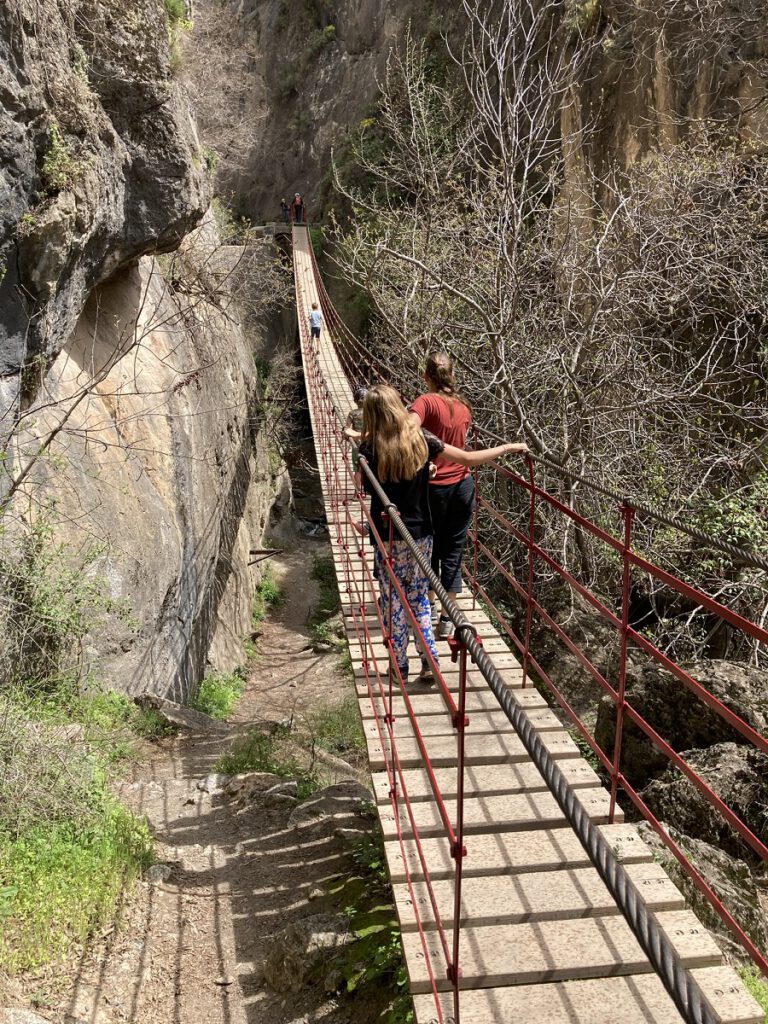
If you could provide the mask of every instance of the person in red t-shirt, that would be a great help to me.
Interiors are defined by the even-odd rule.
[[[444,461],[437,467],[437,471],[431,480],[429,492],[434,528],[432,567],[451,597],[455,599],[462,587],[461,562],[475,503],[474,480],[468,468],[455,462]],[[434,434],[445,443],[459,449],[465,449],[467,432],[472,420],[471,408],[458,392],[454,375],[452,358],[445,352],[438,351],[428,354],[424,377],[429,392],[415,399],[410,409],[413,418],[422,427]],[[436,630],[437,639],[445,639],[451,635],[452,627],[450,620],[445,614],[441,614]],[[434,603],[434,594],[430,594],[430,600]]]

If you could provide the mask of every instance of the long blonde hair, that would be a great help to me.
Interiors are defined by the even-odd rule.
[[[369,442],[375,453],[380,482],[395,482],[412,479],[428,460],[428,449],[420,428],[410,417],[395,389],[388,385],[379,384],[368,391],[363,407],[363,424],[362,439]]]

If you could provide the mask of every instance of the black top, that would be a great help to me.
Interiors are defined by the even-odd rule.
[[[435,459],[444,449],[445,443],[428,431],[421,430],[428,447],[428,460],[413,478],[409,480],[383,482],[379,480],[375,450],[369,441],[365,440],[360,445],[359,454],[367,460],[371,470],[396,508],[402,520],[415,539],[431,536],[433,532],[429,501],[429,461]],[[375,526],[384,542],[388,537],[388,527],[385,528],[382,518],[384,507],[377,493],[373,491],[365,473],[363,473],[363,482],[365,490],[371,494],[371,515]],[[395,530],[395,540],[399,538]]]

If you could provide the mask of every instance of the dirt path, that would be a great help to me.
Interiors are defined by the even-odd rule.
[[[272,934],[289,922],[315,912],[312,901],[319,882],[344,866],[339,848],[327,838],[300,837],[286,825],[291,809],[201,793],[196,787],[231,741],[228,737],[186,734],[158,743],[123,788],[122,798],[140,813],[147,814],[158,842],[158,859],[171,865],[167,880],[153,884],[142,880],[118,930],[85,952],[56,1019],[81,1024],[281,1024],[323,1021],[345,1024],[347,1018],[333,1002],[321,1006],[313,992],[282,998],[264,986],[262,965]],[[320,702],[334,702],[351,691],[351,681],[339,671],[339,654],[314,654],[308,642],[307,621],[317,601],[317,585],[309,578],[313,555],[328,553],[326,544],[302,538],[273,566],[287,602],[265,621],[253,671],[233,719],[233,735],[242,734],[259,722],[302,716]]]

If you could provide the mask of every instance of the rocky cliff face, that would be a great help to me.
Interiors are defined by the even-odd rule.
[[[448,0],[382,2],[376,0],[229,0],[223,5],[215,0],[198,0],[194,32],[184,55],[202,137],[215,151],[219,160],[218,179],[223,194],[234,194],[237,207],[257,223],[280,218],[279,199],[299,191],[306,199],[310,219],[319,217],[328,198],[332,149],[342,147],[347,136],[375,108],[379,85],[392,46],[402,39],[410,23],[416,38],[426,38],[442,49],[439,34],[457,23],[458,11]]]
[[[271,468],[266,442],[258,434],[259,389],[250,346],[216,288],[215,275],[210,274],[218,254],[214,236],[201,230],[188,238],[173,269],[174,288],[170,288],[156,259],[145,258],[93,291],[79,321],[44,380],[44,393],[56,404],[36,417],[20,440],[22,445],[46,434],[66,410],[69,419],[29,478],[33,502],[54,507],[58,535],[73,553],[98,543],[98,553],[85,570],[104,580],[111,598],[125,603],[128,616],[109,616],[91,636],[87,659],[98,675],[134,693],[149,690],[181,701],[193,696],[208,663],[229,670],[244,661],[242,638],[249,632],[254,580],[249,566],[250,550],[259,546],[280,474]],[[83,382],[92,382],[83,401]]]
[[[208,204],[208,187],[193,122],[170,68],[167,20],[162,0],[84,0],[20,0],[0,7],[0,161],[4,170],[0,178],[0,412],[7,426],[12,420],[20,390],[23,405],[37,380],[21,375],[24,365],[47,366],[67,342],[92,289],[144,253],[172,250],[200,219]]]
[[[193,232],[209,205],[209,172],[175,67],[164,0],[22,0],[0,6],[0,186],[0,498],[7,545],[14,525],[44,513],[66,545],[65,556],[79,559],[127,609],[127,616],[111,615],[92,632],[86,657],[99,678],[133,692],[149,690],[183,700],[193,694],[208,664],[228,670],[244,660],[241,639],[249,631],[253,585],[249,550],[259,546],[274,493],[280,484],[259,431],[260,395],[251,346],[220,277],[231,276],[232,249],[222,275],[215,273],[222,251],[210,222]],[[161,255],[183,247],[172,262]]]

